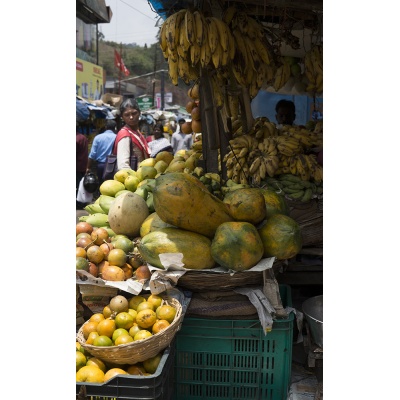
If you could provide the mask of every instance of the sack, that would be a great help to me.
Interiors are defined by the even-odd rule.
[[[113,179],[115,174],[118,170],[117,160],[117,156],[112,154],[108,155],[105,163],[103,177],[103,181],[109,180]],[[136,171],[137,169],[138,163],[138,159],[136,155],[131,155],[130,158],[130,167],[131,169]]]
[[[76,200],[81,203],[90,203],[93,199],[93,194],[86,191],[84,187],[84,178],[82,178],[79,184],[78,192],[77,195]]]

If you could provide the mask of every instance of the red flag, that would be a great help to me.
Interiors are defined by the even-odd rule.
[[[130,72],[129,71],[126,67],[120,54],[115,50],[114,51],[115,56],[114,61],[115,65],[120,71],[124,73],[125,76],[129,76]]]

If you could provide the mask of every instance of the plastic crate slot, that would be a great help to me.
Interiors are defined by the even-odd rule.
[[[259,381],[259,372],[241,371],[234,371],[233,378],[233,382],[236,386],[236,384],[247,385],[257,385],[258,387]]]
[[[234,355],[234,359],[233,366],[237,368],[246,369],[250,369],[260,371],[261,367],[262,367],[262,363],[257,355]]]

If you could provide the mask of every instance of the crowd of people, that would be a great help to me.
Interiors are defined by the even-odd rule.
[[[151,134],[144,135],[139,128],[141,111],[136,99],[128,98],[122,102],[119,108],[119,114],[116,119],[105,119],[105,123],[94,138],[89,150],[89,140],[81,131],[77,120],[76,141],[76,196],[78,192],[79,184],[86,174],[93,173],[97,175],[99,187],[102,183],[104,168],[108,154],[116,154],[118,170],[130,168],[130,157],[132,153],[137,156],[138,164],[143,160],[150,157],[155,158],[160,151],[168,151],[175,155],[179,150],[190,150],[194,141],[198,140],[198,136],[193,134],[187,134],[182,131],[182,124],[186,122],[184,118],[179,119],[177,124],[173,121],[162,122],[158,121],[154,126]],[[276,105],[276,113],[275,117],[278,125],[284,124],[293,125],[296,116],[294,102],[286,100],[280,100]],[[77,209],[83,209],[85,205],[77,200],[76,205]]]

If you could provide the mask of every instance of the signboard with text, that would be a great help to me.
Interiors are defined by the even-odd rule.
[[[99,66],[81,59],[76,58],[76,95],[81,97],[88,101],[99,100],[104,92],[104,77],[103,68]]]
[[[153,97],[151,96],[145,96],[143,97],[137,97],[136,99],[141,111],[145,111],[149,109],[153,108]]]

